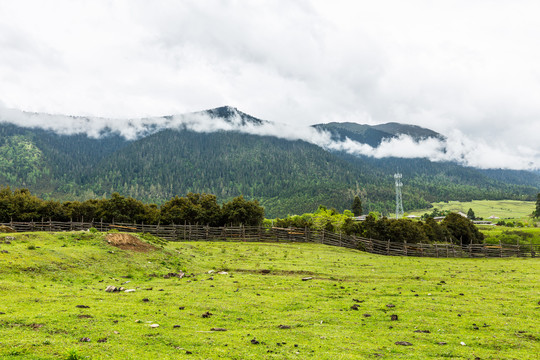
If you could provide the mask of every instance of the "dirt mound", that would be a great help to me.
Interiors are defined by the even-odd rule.
[[[0,233],[10,233],[17,232],[14,229],[8,226],[2,225],[0,225]]]
[[[142,241],[136,237],[130,234],[120,233],[115,233],[109,234],[106,237],[107,242],[111,245],[119,248],[125,250],[130,250],[140,252],[147,252],[151,250],[155,250],[156,248],[149,244]]]

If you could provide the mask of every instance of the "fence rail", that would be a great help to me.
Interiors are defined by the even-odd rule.
[[[198,225],[159,225],[94,222],[68,222],[43,221],[39,222],[20,222],[0,223],[13,229],[18,232],[34,232],[39,231],[52,232],[77,231],[95,228],[100,231],[108,231],[114,229],[124,232],[143,232],[158,236],[169,241],[233,241],[256,242],[311,242],[334,246],[356,249],[375,254],[391,256],[406,256],[448,258],[468,258],[483,257],[487,258],[522,257],[536,257],[540,250],[540,245],[531,243],[517,244],[472,244],[466,245],[451,243],[432,243],[428,244],[384,241],[306,228],[287,228],[252,226],[222,227],[213,227]]]

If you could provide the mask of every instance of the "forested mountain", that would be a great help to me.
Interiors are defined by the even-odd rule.
[[[381,124],[372,126],[348,122],[340,123],[333,122],[325,124],[317,124],[312,126],[317,129],[331,132],[333,140],[342,141],[346,138],[375,147],[379,145],[385,139],[396,137],[400,135],[409,135],[415,140],[419,140],[431,137],[440,139],[444,139],[444,136],[432,130],[413,125],[394,123]]]
[[[161,203],[176,195],[182,196],[190,192],[215,194],[220,201],[227,201],[238,195],[259,199],[270,217],[314,211],[320,203],[341,210],[350,207],[354,196],[359,195],[363,201],[365,211],[393,212],[395,198],[393,175],[398,169],[403,175],[403,200],[405,209],[424,207],[431,201],[485,199],[532,199],[540,188],[540,175],[524,171],[480,170],[451,163],[436,163],[425,159],[369,158],[328,151],[318,146],[299,140],[292,141],[270,136],[252,135],[235,131],[196,132],[184,126],[166,129],[151,125],[139,131],[140,138],[128,141],[116,133],[106,132],[98,140],[84,135],[60,135],[40,129],[23,128],[0,121],[0,185],[30,188],[35,195],[63,200],[85,199],[107,195],[116,192],[148,202]],[[335,139],[349,138],[376,146],[385,138],[406,134],[418,139],[443,136],[428,129],[394,123],[372,126],[349,123],[329,123],[314,126],[329,131]],[[199,113],[213,119],[257,127],[267,123],[228,106]],[[163,122],[174,121],[174,117],[163,117]]]

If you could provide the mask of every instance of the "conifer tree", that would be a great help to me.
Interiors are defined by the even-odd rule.
[[[362,215],[362,211],[363,211],[362,207],[362,203],[359,197],[360,196],[355,196],[353,202],[352,207],[352,211],[354,215],[354,216],[358,216]]]

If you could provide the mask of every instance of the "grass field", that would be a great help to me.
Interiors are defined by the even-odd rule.
[[[356,359],[537,359],[540,352],[540,263],[538,259],[443,259],[383,257],[346,249],[315,244],[285,243],[245,243],[213,242],[173,243],[146,253],[120,249],[107,244],[102,233],[79,232],[52,235],[44,233],[14,234],[15,239],[5,243],[6,234],[0,234],[0,359]],[[136,291],[111,293],[104,291],[109,284]],[[163,276],[180,271],[187,273],[184,278]],[[396,342],[405,342],[413,345],[400,345]]]
[[[466,213],[471,207],[477,217],[481,217],[487,220],[492,215],[502,219],[510,219],[520,221],[528,221],[531,214],[535,209],[535,202],[531,201],[505,200],[474,200],[470,202],[451,201],[447,202],[432,203],[433,207],[441,210],[460,211]],[[422,215],[425,213],[429,213],[434,209],[421,209],[408,212],[411,215]]]
[[[540,244],[540,228],[538,227],[511,228],[496,226],[479,226],[480,231],[486,236],[485,241],[487,243],[497,243],[501,242],[507,244]]]

